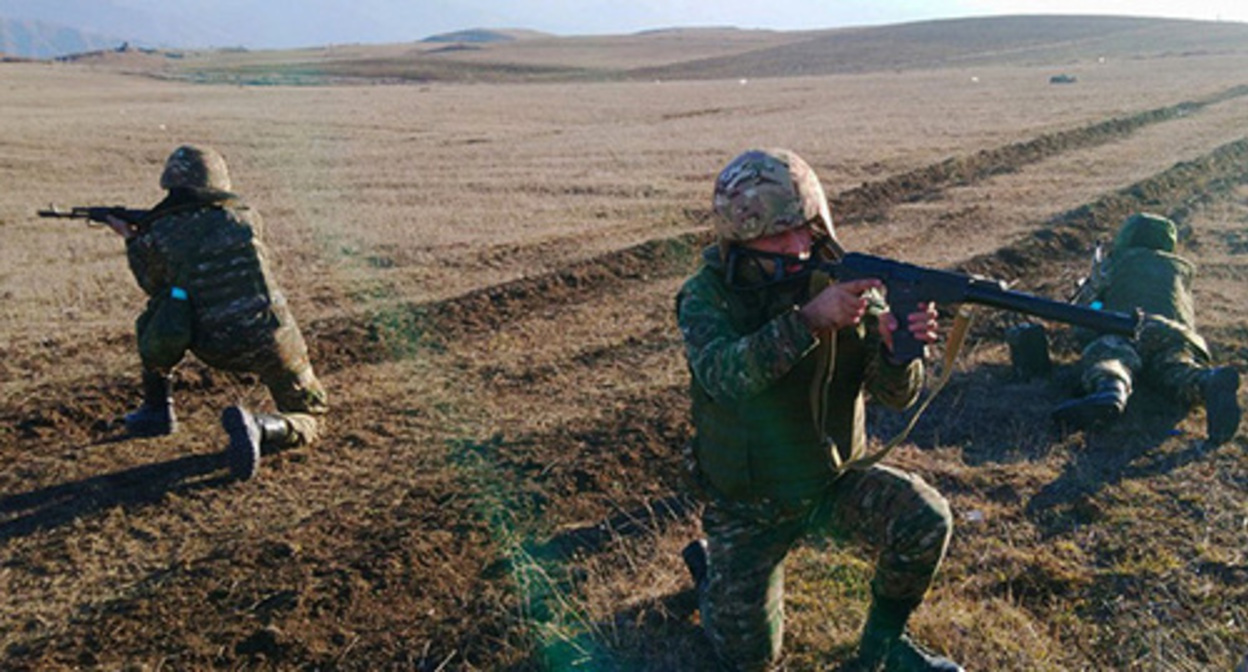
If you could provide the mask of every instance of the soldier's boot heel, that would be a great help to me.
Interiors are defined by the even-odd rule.
[[[1200,388],[1201,394],[1206,410],[1206,425],[1208,441],[1212,444],[1219,445],[1233,438],[1238,429],[1241,418],[1241,409],[1238,402],[1238,392],[1240,377],[1236,369],[1228,366],[1215,368],[1207,372],[1201,381]]]
[[[965,672],[964,668],[952,660],[933,654],[924,650],[919,646],[907,635],[903,634],[892,642],[882,659],[882,669],[886,672]],[[869,667],[864,669],[880,669],[878,661],[874,667]]]
[[[229,444],[226,452],[227,464],[232,475],[239,480],[248,480],[254,477],[257,472],[261,456],[273,453],[287,446],[291,438],[291,427],[283,416],[276,414],[253,414],[241,406],[227,407],[222,413],[221,422],[229,438]]]
[[[231,475],[237,480],[248,480],[254,477],[258,469],[261,453],[261,430],[253,415],[241,406],[230,406],[222,412],[221,423],[229,439],[226,451],[226,462]]]
[[[176,418],[171,403],[159,406],[150,406],[146,404],[124,416],[124,422],[127,434],[133,437],[152,437],[168,435],[176,432],[177,428]]]
[[[177,423],[171,393],[171,376],[145,371],[143,375],[143,386],[144,400],[140,407],[124,416],[124,422],[128,436],[135,437],[150,437],[168,435],[177,431]]]
[[[917,606],[917,601],[903,601],[877,597],[873,599],[860,642],[858,656],[849,668],[862,672],[876,672],[880,670],[887,672],[965,672],[964,668],[952,660],[927,652],[913,642],[905,632],[905,625],[911,613]]]
[[[1065,427],[1080,429],[1093,429],[1107,424],[1121,417],[1126,407],[1129,394],[1123,382],[1115,380],[1102,383],[1096,391],[1088,395],[1065,402],[1055,407],[1051,414],[1054,421]]]

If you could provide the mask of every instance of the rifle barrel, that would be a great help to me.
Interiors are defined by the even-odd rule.
[[[1003,288],[993,283],[984,281],[973,281],[967,285],[966,301],[1088,328],[1098,332],[1129,336],[1134,336],[1137,332],[1140,322],[1139,316],[1113,311],[1104,311],[1056,301]]]

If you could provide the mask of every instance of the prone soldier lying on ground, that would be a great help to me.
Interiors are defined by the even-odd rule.
[[[230,191],[231,184],[224,158],[212,148],[183,145],[169,155],[159,182],[168,195],[136,223],[110,216],[106,223],[125,239],[130,269],[150,300],[136,322],[144,395],[142,406],[124,417],[127,430],[133,437],[172,434],[177,427],[171,392],[172,372],[188,350],[209,366],[227,371],[253,373],[267,386],[279,414],[252,413],[238,404],[225,409],[220,419],[229,439],[227,457],[231,473],[243,480],[255,475],[261,454],[314,443],[321,429],[321,417],[327,412],[326,393],[313,371],[304,340],[283,295],[270,273],[259,213]]]
[[[1155,214],[1139,213],[1129,216],[1118,231],[1108,256],[1094,264],[1093,272],[1081,285],[1074,302],[1097,309],[1128,312],[1141,310],[1147,315],[1136,338],[1082,330],[1077,332],[1084,343],[1079,362],[1081,396],[1062,403],[1051,412],[1055,421],[1066,428],[1091,429],[1109,424],[1123,415],[1137,381],[1162,393],[1185,411],[1196,406],[1205,407],[1207,440],[1217,446],[1235,437],[1242,415],[1238,400],[1239,372],[1231,366],[1214,366],[1206,341],[1195,330],[1195,302],[1191,291],[1196,265],[1177,254],[1177,228],[1171,220]],[[1045,348],[1047,341],[1033,338],[1030,347],[1011,350],[1016,369],[1037,368],[1019,361],[1047,361],[1047,351],[1036,354],[1035,348]],[[1027,325],[1026,329],[1036,334],[1036,325]]]

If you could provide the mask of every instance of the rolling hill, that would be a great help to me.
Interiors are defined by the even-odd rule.
[[[660,30],[620,36],[562,37],[515,31],[474,30],[415,43],[247,52],[200,51],[193,57],[161,65],[160,75],[201,82],[313,83],[319,81],[454,82],[519,82],[746,79],[1004,65],[1061,67],[1078,62],[1242,53],[1248,50],[1248,24],[1123,17],[1013,16],[921,22],[874,27],[792,32],[717,28]]]
[[[0,51],[15,57],[39,59],[49,59],[69,54],[101,50],[119,46],[124,40],[90,32],[73,29],[61,25],[32,20],[13,20],[0,17]]]

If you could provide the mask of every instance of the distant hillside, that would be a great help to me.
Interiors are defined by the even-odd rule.
[[[638,78],[691,79],[812,75],[996,63],[1058,63],[1098,57],[1129,58],[1172,53],[1248,51],[1248,24],[1101,16],[1014,16],[930,21],[865,28],[822,31],[811,39],[750,52],[635,70],[628,74]]]
[[[784,77],[988,65],[1063,65],[1107,58],[1115,60],[1203,54],[1248,53],[1248,23],[1101,16],[1014,16],[929,21],[883,26],[806,31],[745,30],[730,28],[657,30],[625,35],[559,37],[530,31],[480,28],[437,35],[415,43],[278,51],[205,51],[180,63],[162,63],[160,76],[182,78],[205,83],[316,83],[362,81],[409,82],[528,82],[618,80],[691,80]]]
[[[119,46],[124,40],[34,20],[12,20],[0,18],[0,51],[14,57],[47,59],[69,54],[100,50]]]
[[[479,28],[475,28],[430,36],[421,40],[421,42],[434,43],[487,43],[510,42],[520,39],[529,39],[548,36],[547,34],[536,31],[520,30],[499,30]]]
[[[479,16],[493,14],[457,0],[424,0],[405,4],[391,0],[353,0],[348,3],[325,0],[306,2],[257,2],[250,0],[13,0],[0,0],[0,17],[11,20],[35,21],[99,35],[114,36],[142,46],[181,49],[245,48],[259,50],[299,49],[341,44],[380,44],[409,43],[430,33],[429,26],[480,26]],[[520,31],[497,31],[519,39]],[[61,50],[58,56],[80,50],[73,47]]]

